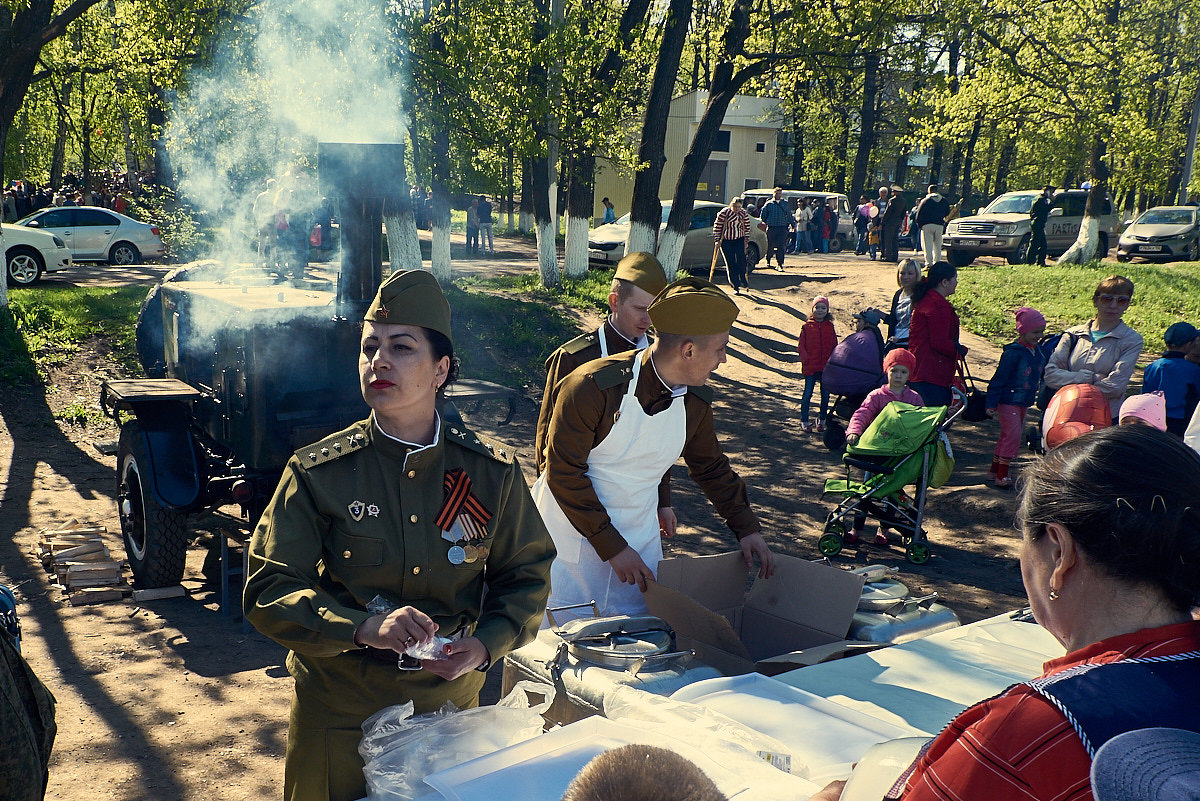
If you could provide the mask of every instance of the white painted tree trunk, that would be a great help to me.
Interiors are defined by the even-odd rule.
[[[430,269],[435,278],[442,284],[449,284],[452,279],[450,248],[450,231],[448,227],[442,227],[435,224],[432,229],[431,265]]]
[[[684,246],[685,237],[668,228],[662,233],[658,248],[657,257],[664,270],[668,282],[675,280]]]
[[[385,216],[384,220],[389,249],[389,255],[393,270],[398,268],[408,270],[423,268],[418,235],[414,217],[410,210],[396,215]]]
[[[539,268],[543,285],[547,287],[555,286],[560,283],[554,225],[552,219],[544,222],[539,222],[535,231],[537,244]]]
[[[534,229],[534,219],[533,214],[522,210],[519,214],[519,231],[522,233],[528,233]]]
[[[7,289],[7,263],[5,258],[4,269],[4,275],[0,282],[0,309],[4,309],[8,307],[9,303]],[[0,255],[3,255],[2,238],[0,238]]]
[[[625,254],[636,252],[645,252],[652,253],[656,252],[657,230],[643,223],[631,222],[630,231],[626,244]]]
[[[1099,246],[1099,218],[1084,217],[1076,240],[1067,251],[1057,259],[1057,264],[1082,264],[1092,261],[1096,256]]]
[[[572,217],[568,216],[566,224],[566,235],[564,257],[563,272],[567,277],[578,278],[586,275],[588,271],[588,244],[589,222],[587,218]]]

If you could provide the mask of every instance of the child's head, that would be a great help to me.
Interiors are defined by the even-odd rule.
[[[894,390],[905,386],[916,365],[915,355],[905,348],[897,348],[888,352],[883,361],[883,369],[888,378],[889,387]]]
[[[1021,307],[1015,313],[1018,338],[1021,343],[1027,346],[1035,346],[1045,332],[1046,322],[1044,315],[1032,307]]]
[[[827,297],[823,296],[818,296],[813,299],[811,308],[812,314],[812,320],[821,321],[827,318],[829,314],[829,302]]]
[[[1121,405],[1118,417],[1120,426],[1134,424],[1151,426],[1162,431],[1166,431],[1166,408],[1165,395],[1160,391],[1129,396]]]
[[[648,745],[627,745],[603,753],[591,760],[572,781],[561,801],[726,801],[727,797],[719,789],[694,763],[672,751]]]
[[[866,309],[861,312],[853,314],[856,325],[856,333],[873,328],[877,328],[882,321],[882,317],[878,311],[874,309]]]
[[[1167,328],[1164,334],[1164,339],[1166,346],[1169,350],[1190,353],[1194,346],[1195,341],[1200,335],[1200,331],[1189,323],[1181,321],[1173,324]]]

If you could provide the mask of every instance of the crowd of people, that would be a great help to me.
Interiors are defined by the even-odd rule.
[[[5,223],[14,222],[44,208],[64,206],[99,206],[122,214],[128,208],[130,200],[156,181],[152,171],[138,173],[131,171],[120,172],[115,170],[92,173],[90,182],[80,174],[69,172],[63,176],[57,189],[50,183],[41,184],[27,179],[13,179],[4,190],[2,216]]]

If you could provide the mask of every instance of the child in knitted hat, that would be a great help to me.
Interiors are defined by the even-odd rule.
[[[821,398],[818,420],[815,429],[817,433],[824,432],[829,402],[830,392],[822,383],[822,372],[838,342],[838,338],[830,314],[828,298],[819,295],[813,299],[810,317],[803,325],[797,341],[797,348],[801,363],[804,386],[801,408],[801,431],[812,432],[814,428],[810,421],[809,412],[815,384],[821,383]]]
[[[1148,425],[1163,431],[1168,431],[1167,405],[1165,395],[1161,390],[1129,396],[1121,405],[1118,417],[1119,425],[1140,424]]]
[[[997,488],[1010,488],[1014,483],[1009,474],[1009,464],[1019,451],[1026,410],[1035,401],[1045,366],[1045,359],[1037,343],[1045,331],[1046,321],[1041,312],[1029,307],[1022,307],[1015,311],[1017,339],[1004,347],[1000,361],[988,386],[986,405],[987,415],[1000,420],[1000,433],[989,472],[989,478]]]
[[[861,435],[889,403],[897,401],[920,407],[924,405],[924,401],[918,393],[906,385],[916,365],[915,356],[906,348],[897,348],[888,352],[883,361],[883,366],[888,383],[868,394],[861,405],[853,414],[847,427],[846,441],[849,446],[857,443]],[[854,527],[843,536],[846,543],[856,543],[860,537],[860,531],[865,521],[865,515],[855,514]],[[889,543],[882,527],[875,536],[876,544],[885,545]],[[871,476],[868,472],[864,477],[864,481]]]

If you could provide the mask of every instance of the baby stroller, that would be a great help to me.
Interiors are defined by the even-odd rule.
[[[881,386],[885,381],[882,369],[884,342],[878,327],[880,320],[878,312],[868,309],[855,316],[867,323],[866,328],[848,336],[836,345],[822,373],[822,385],[833,395],[840,396],[833,404],[833,414],[848,421],[869,392]]]
[[[876,519],[882,527],[899,531],[908,562],[923,565],[930,557],[926,533],[922,527],[923,511],[928,489],[942,486],[952,473],[954,464],[953,452],[945,432],[964,407],[951,411],[946,407],[915,407],[909,404],[893,402],[886,406],[854,445],[849,445],[843,460],[847,467],[846,479],[827,479],[823,494],[838,494],[843,498],[828,515],[817,548],[826,557],[842,551],[844,534],[851,528],[856,513]],[[850,478],[850,467],[862,469],[871,474],[861,482]],[[903,489],[915,484],[915,497],[909,496]]]

